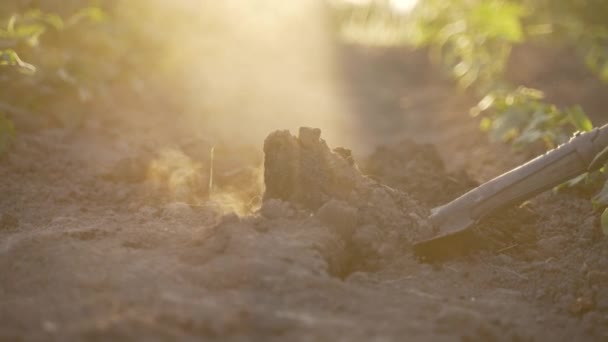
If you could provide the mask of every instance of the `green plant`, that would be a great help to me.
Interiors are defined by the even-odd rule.
[[[498,90],[488,93],[471,111],[473,116],[485,114],[480,122],[480,128],[490,134],[493,139],[512,143],[515,148],[522,148],[541,141],[547,149],[551,149],[568,140],[572,131],[590,131],[593,127],[591,122],[580,106],[576,106],[560,109],[555,106],[543,102],[543,92],[521,86],[512,91],[502,91]]]
[[[415,1],[404,11],[394,8],[395,1],[377,0],[362,5],[338,1],[334,2],[338,30],[344,39],[364,44],[379,45],[407,45],[428,50],[431,58],[453,77],[459,86],[473,92],[481,100],[471,110],[471,115],[480,119],[480,128],[488,133],[492,139],[510,143],[519,149],[532,145],[540,145],[547,149],[553,148],[569,139],[574,131],[591,131],[592,123],[580,106],[561,108],[545,102],[542,91],[506,83],[505,71],[513,46],[532,40],[542,40],[576,47],[587,66],[603,80],[608,82],[608,23],[604,20],[608,12],[608,3],[600,1],[582,2],[557,2],[546,0],[461,0],[447,1],[437,0]],[[604,167],[598,172],[590,175],[584,174],[557,188],[565,188],[606,179]],[[598,209],[608,206],[608,182],[593,199],[594,206]],[[605,211],[602,222],[608,222],[608,215]]]
[[[0,68],[8,68],[0,80],[4,92],[0,99],[5,98],[14,104],[15,99],[31,99],[43,97],[38,88],[54,82],[56,87],[58,83],[52,79],[59,79],[66,83],[75,83],[74,79],[70,76],[66,70],[67,61],[56,57],[66,51],[42,45],[42,37],[55,34],[57,36],[73,30],[83,22],[97,22],[103,20],[105,14],[97,7],[87,7],[76,12],[64,19],[59,14],[49,13],[38,10],[29,10],[21,14],[14,14],[0,22]],[[0,155],[6,152],[10,143],[15,138],[15,130],[11,120],[3,113],[0,117]],[[26,55],[28,61],[32,60],[35,62],[25,62],[21,55]],[[49,69],[54,71],[54,77],[49,77]],[[44,72],[40,76],[40,64]],[[17,72],[11,74],[11,69]]]
[[[35,66],[32,65],[21,60],[15,50],[9,49],[0,50],[0,66],[5,66],[16,67],[20,71],[27,74],[34,73],[36,70]]]
[[[558,16],[538,15],[552,9],[551,5],[539,1],[479,0],[458,0],[452,1],[428,0],[419,2],[409,12],[400,14],[391,9],[391,1],[375,1],[366,6],[346,5],[337,6],[337,15],[340,31],[345,39],[370,44],[406,44],[418,48],[428,48],[431,58],[441,65],[456,81],[461,88],[470,88],[482,100],[471,110],[472,116],[482,116],[481,127],[497,140],[509,141],[519,148],[527,144],[543,141],[547,147],[553,147],[565,141],[573,131],[591,129],[590,123],[581,107],[560,109],[542,101],[543,95],[540,91],[506,83],[504,74],[513,46],[535,37],[548,35],[557,30],[555,21]],[[598,43],[588,53],[589,65],[601,65]],[[564,21],[570,26],[576,25],[571,21]],[[580,36],[585,31],[579,28]]]
[[[14,119],[27,113],[44,118],[45,123],[77,127],[91,111],[87,109],[94,103],[104,106],[136,106],[151,98],[151,92],[164,94],[156,97],[161,104],[178,108],[197,105],[187,101],[195,94],[198,102],[200,85],[183,81],[192,79],[192,65],[203,59],[206,50],[215,49],[214,39],[208,39],[219,30],[225,30],[221,20],[216,24],[211,14],[202,20],[195,3],[178,5],[160,0],[49,0],[39,1],[17,0],[0,2],[0,105],[0,109],[6,114],[5,118]],[[212,43],[204,43],[205,37]]]

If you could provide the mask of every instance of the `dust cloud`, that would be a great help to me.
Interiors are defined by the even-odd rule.
[[[294,1],[271,0],[249,1],[235,0],[219,1],[206,1],[196,4],[187,0],[182,0],[180,4],[188,6],[199,14],[190,36],[181,37],[179,55],[198,57],[188,66],[189,74],[186,80],[187,98],[191,103],[189,114],[194,124],[204,128],[220,139],[260,145],[268,133],[277,129],[289,129],[294,131],[301,126],[318,127],[322,129],[328,141],[334,144],[348,145],[354,126],[349,123],[339,93],[334,56],[336,43],[332,34],[328,8],[323,1],[298,0]]]

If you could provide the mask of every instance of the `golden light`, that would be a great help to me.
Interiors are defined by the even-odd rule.
[[[416,6],[419,2],[419,0],[390,0],[388,5],[392,8],[391,9],[398,13],[402,14],[406,14],[412,11]]]
[[[327,8],[323,0],[297,0],[293,1],[271,0],[245,1],[240,0],[208,1],[179,0],[170,2],[158,1],[145,6],[154,9],[149,18],[157,21],[172,34],[163,40],[166,47],[155,56],[150,57],[163,59],[172,76],[179,76],[178,86],[183,90],[185,113],[177,113],[189,117],[192,125],[215,139],[254,143],[260,146],[265,135],[276,129],[296,129],[300,126],[312,126],[321,128],[332,143],[346,144],[352,126],[348,123],[336,78],[338,72],[334,63],[335,43],[332,36]]]
[[[184,136],[201,135],[213,144],[247,144],[256,146],[255,153],[260,154],[264,136],[278,128],[296,131],[299,126],[319,127],[331,145],[356,146],[356,123],[349,119],[340,95],[339,72],[336,63],[336,38],[332,34],[329,12],[324,1],[298,0],[294,1],[272,0],[245,1],[239,0],[211,1],[178,0],[169,2],[156,0],[150,2],[124,3],[125,9],[122,13],[136,28],[151,26],[140,21],[159,22],[158,38],[162,47],[149,57],[158,60],[158,77],[178,86],[181,112],[165,114],[185,124],[180,127],[164,127],[168,131],[174,131]],[[254,208],[261,192],[262,174],[261,165],[255,165],[246,170],[237,170],[247,181],[236,185],[222,184],[215,180],[235,170],[216,168],[214,177],[210,176],[210,160],[195,158],[176,147],[159,149],[155,159],[150,162],[148,178],[154,189],[167,193],[172,200],[195,204],[209,198],[220,206],[241,213],[246,213]],[[220,153],[216,158],[218,163],[229,157]]]

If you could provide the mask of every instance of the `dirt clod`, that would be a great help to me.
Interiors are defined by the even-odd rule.
[[[293,136],[287,131],[278,131],[271,134],[266,138],[264,145],[265,160],[264,164],[265,172],[264,179],[266,187],[264,198],[269,199],[276,198],[288,201],[308,209],[316,210],[331,198],[346,200],[351,197],[356,189],[369,181],[362,176],[356,168],[340,155],[329,150],[324,140],[320,139],[321,130],[317,129],[301,127],[297,138]]]
[[[331,151],[324,140],[320,138],[321,130],[302,127],[297,138],[286,131],[280,131],[270,134],[265,141],[264,147],[265,157],[265,200],[278,199],[287,201],[301,208],[315,212],[321,221],[343,232],[353,229],[357,231],[353,240],[356,249],[370,251],[370,247],[377,254],[380,248],[376,241],[403,245],[431,234],[430,224],[424,219],[429,213],[408,194],[389,187],[363,175],[356,165],[342,154]],[[397,249],[384,246],[382,254],[388,255],[387,251]]]
[[[447,172],[441,159],[435,147],[429,144],[419,144],[407,139],[394,144],[389,144],[378,147],[372,155],[364,161],[362,168],[365,173],[375,178],[380,179],[386,184],[412,195],[426,205],[433,206],[443,204],[459,196],[477,185],[466,173],[462,172],[452,174]]]

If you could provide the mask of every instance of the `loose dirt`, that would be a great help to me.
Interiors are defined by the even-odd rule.
[[[271,133],[263,146],[218,145],[185,129],[176,134],[163,133],[169,119],[105,108],[117,114],[93,116],[78,129],[52,128],[42,124],[21,134],[11,152],[0,161],[0,340],[153,340],[362,341],[441,340],[528,341],[607,340],[608,332],[608,246],[590,202],[579,193],[545,193],[518,208],[494,216],[475,229],[476,242],[464,247],[465,253],[435,264],[420,262],[411,251],[411,242],[429,234],[428,209],[519,163],[523,157],[486,138],[466,114],[467,102],[443,81],[431,76],[422,88],[405,65],[398,97],[383,96],[389,108],[405,94],[420,103],[407,102],[403,129],[386,139],[368,156],[356,158],[345,148],[330,149],[319,130],[304,128],[296,135],[286,131]],[[215,145],[213,173],[209,163],[211,146]],[[385,79],[370,70],[370,82]],[[362,111],[357,117],[364,123],[372,117]],[[180,126],[179,119],[170,118],[171,125]],[[215,186],[207,186],[212,172]],[[371,92],[370,103],[379,99]]]

